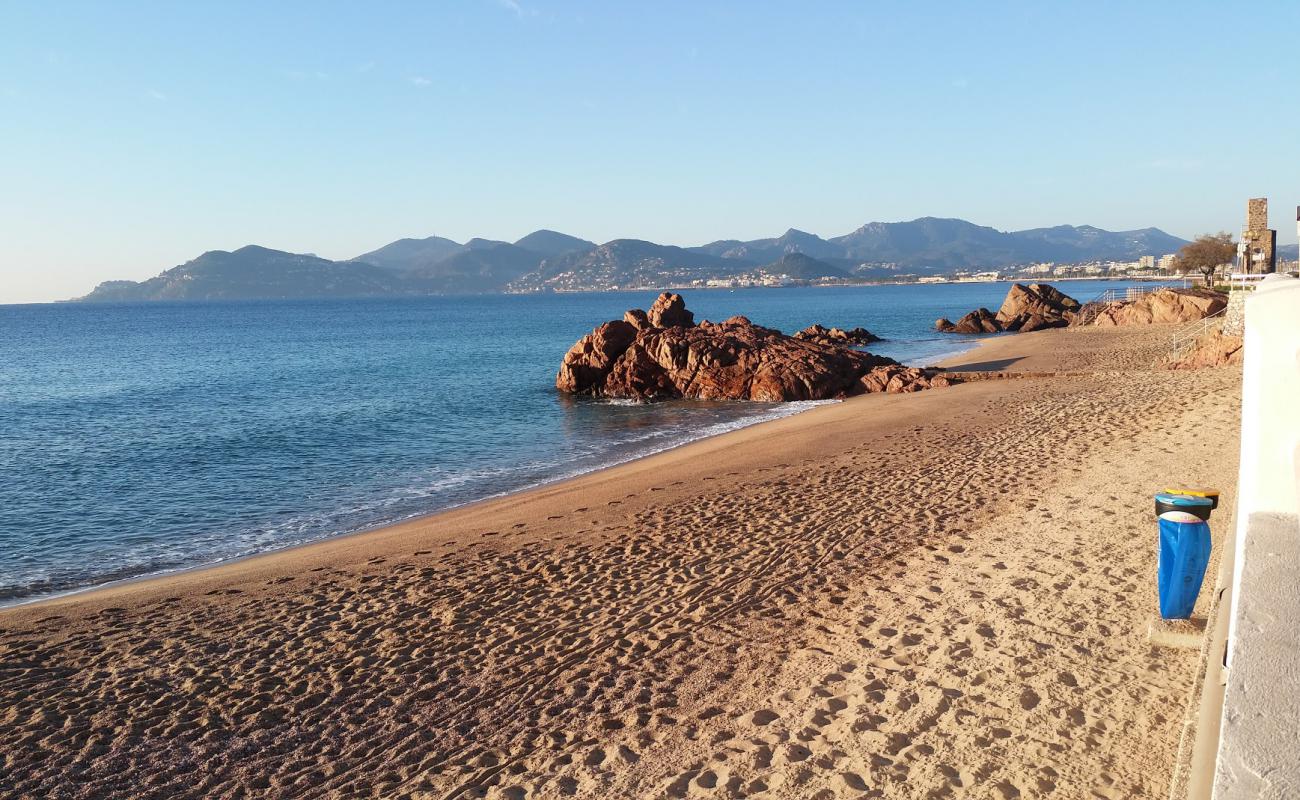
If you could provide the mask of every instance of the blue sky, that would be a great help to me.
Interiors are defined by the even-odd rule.
[[[788,226],[836,236],[869,221],[952,215],[1003,229],[1086,223],[1113,229],[1158,226],[1181,236],[1241,226],[1247,196],[1269,196],[1281,242],[1295,242],[1294,209],[1300,201],[1300,119],[1294,85],[1300,64],[1300,3],[1126,3],[552,2],[548,0],[451,0],[423,3],[81,3],[0,1],[0,302],[51,300],[82,294],[103,278],[143,279],[206,251],[252,244],[346,258],[404,236],[516,238],[542,226],[600,241],[630,236],[683,245],[781,234]]]

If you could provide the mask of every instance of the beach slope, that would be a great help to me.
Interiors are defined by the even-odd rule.
[[[1240,374],[1231,368],[1172,372],[1152,368],[1168,343],[1168,330],[1152,328],[1053,330],[1000,338],[957,361],[962,368],[1068,374],[982,381],[908,395],[869,395],[704,441],[582,478],[385,529],[233,564],[0,611],[0,774],[15,797],[889,797],[1164,797],[1198,657],[1194,651],[1151,648],[1144,635],[1154,610],[1155,530],[1149,495],[1172,481],[1233,486]],[[1215,522],[1231,519],[1230,492]]]

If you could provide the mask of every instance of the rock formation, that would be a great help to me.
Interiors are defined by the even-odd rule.
[[[664,292],[656,300],[646,314],[651,326],[664,328],[673,327],[690,327],[694,325],[694,314],[686,309],[684,300],[680,294]]]
[[[1091,321],[1092,325],[1103,326],[1134,325],[1160,323],[1186,323],[1206,318],[1223,310],[1227,304],[1227,295],[1221,292],[1202,288],[1175,289],[1166,287],[1158,289],[1135,300],[1108,303],[1097,310]]]
[[[1079,302],[1049,285],[1034,283],[1027,286],[1016,283],[1010,289],[996,316],[1003,329],[1009,331],[1026,331],[1049,327],[1063,327],[1068,325],[1080,307]]]
[[[821,325],[815,324],[794,334],[794,338],[807,341],[830,345],[853,347],[881,341],[883,340],[864,328],[856,327],[847,331],[839,328],[833,327],[828,329]]]
[[[981,308],[967,314],[954,323],[944,317],[936,321],[935,329],[941,332],[962,333],[995,333],[1007,331],[1028,332],[1044,328],[1065,327],[1071,323],[1081,306],[1076,300],[1047,284],[1032,284],[1026,285],[1015,283],[1010,289],[997,313]]]
[[[829,399],[871,392],[908,392],[951,383],[946,378],[925,370],[906,367],[888,358],[829,343],[794,337],[757,325],[740,315],[719,323],[696,323],[679,295],[663,293],[647,313],[631,309],[622,320],[606,322],[578,341],[565,355],[556,379],[556,388],[567,393],[650,400],[678,398],[777,401]]]
[[[1003,327],[991,310],[982,307],[963,316],[955,323],[945,318],[941,318],[935,322],[935,329],[941,332],[977,334],[1002,332]]]
[[[1241,364],[1243,357],[1243,337],[1225,335],[1218,329],[1207,332],[1197,340],[1190,351],[1178,358],[1167,361],[1164,365],[1166,369],[1193,369]]]

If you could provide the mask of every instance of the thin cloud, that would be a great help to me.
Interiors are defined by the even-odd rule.
[[[168,99],[164,93],[156,89],[150,88],[146,94],[148,98],[158,102],[166,102]]]
[[[411,84],[418,87],[425,87],[432,84],[432,80],[423,76],[413,76],[408,79]]]
[[[517,0],[495,0],[498,6],[512,12],[520,19],[531,16],[536,16],[536,10],[524,6]]]

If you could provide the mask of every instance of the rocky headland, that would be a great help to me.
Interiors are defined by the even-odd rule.
[[[567,393],[601,397],[652,400],[684,398],[714,400],[792,401],[830,399],[875,392],[910,392],[949,384],[950,380],[934,371],[907,367],[891,359],[855,349],[856,345],[879,339],[864,329],[843,330],[816,325],[791,336],[736,315],[720,323],[696,322],[679,294],[664,292],[648,310],[630,309],[621,320],[607,321],[579,340],[565,355],[556,379],[556,388]]]

